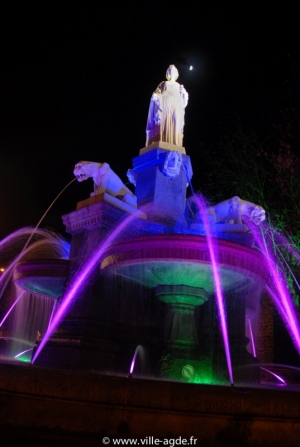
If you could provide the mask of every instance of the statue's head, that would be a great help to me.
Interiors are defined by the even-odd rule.
[[[175,65],[170,65],[167,70],[166,72],[166,76],[167,80],[172,80],[170,79],[177,80],[179,76],[179,73]]]

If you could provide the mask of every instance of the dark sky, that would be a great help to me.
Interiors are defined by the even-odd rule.
[[[82,4],[54,6],[50,3],[2,8],[0,16],[1,41],[0,48],[0,201],[1,205],[0,238],[21,227],[28,225],[35,226],[52,201],[73,177],[73,165],[82,159],[108,163],[126,183],[126,172],[145,143],[145,128],[150,96],[160,81],[165,80],[165,72],[169,64],[176,64],[180,74],[179,82],[184,85],[190,96],[186,114],[184,146],[191,157],[194,173],[193,184],[201,188],[201,161],[202,151],[218,145],[220,123],[225,119],[234,120],[235,112],[253,120],[261,104],[270,102],[290,75],[292,61],[299,60],[298,10],[285,4],[278,6],[259,6],[251,2],[226,4],[195,2],[116,2],[107,2],[105,7]],[[42,224],[64,232],[60,216],[74,210],[78,201],[88,197],[92,189],[92,181],[81,183],[74,182],[56,202]],[[193,71],[187,70],[190,65],[195,66]]]

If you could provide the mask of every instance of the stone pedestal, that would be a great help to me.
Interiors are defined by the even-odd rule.
[[[196,287],[191,287],[183,285],[167,286],[169,285],[160,285],[155,288],[155,294],[157,298],[167,306],[166,316],[162,326],[163,350],[160,362],[160,376],[173,379],[190,381],[194,379],[197,374],[198,378],[204,370],[203,365],[199,351],[199,344],[196,326],[194,318],[195,307],[201,305],[208,299],[207,294],[204,289]]]
[[[185,148],[181,146],[179,146],[161,141],[157,141],[159,142],[155,142],[141,149],[140,148],[139,155],[140,155],[158,148],[163,149],[170,151],[177,151],[182,154],[186,154]]]
[[[169,348],[175,348],[188,347],[193,349],[198,346],[198,339],[194,317],[195,306],[198,306],[207,301],[207,294],[204,289],[182,285],[160,285],[155,288],[155,294],[157,298],[168,306],[167,317],[165,321],[163,330],[164,334],[164,342],[167,344]]]
[[[175,220],[182,218],[186,205],[186,195],[187,185],[190,181],[192,177],[192,168],[189,156],[182,154],[182,163],[178,175],[171,178],[164,174],[163,169],[166,157],[170,152],[169,150],[157,147],[133,159],[133,163],[136,180],[136,193],[139,209],[145,207],[145,212],[153,218],[162,219],[168,216],[173,216]]]

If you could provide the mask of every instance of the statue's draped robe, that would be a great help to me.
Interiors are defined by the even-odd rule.
[[[184,88],[181,92],[179,83],[170,81],[161,82],[153,94],[150,103],[146,132],[147,136],[146,145],[147,146],[155,142],[161,141],[179,146],[182,146],[185,109],[188,99],[188,95]]]

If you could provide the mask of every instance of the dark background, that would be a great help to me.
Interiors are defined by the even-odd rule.
[[[222,4],[193,2],[109,2],[104,6],[93,6],[88,2],[69,6],[46,3],[33,5],[12,3],[10,7],[2,7],[0,17],[0,183],[0,238],[23,226],[35,226],[56,196],[73,178],[73,165],[81,159],[109,163],[123,181],[127,182],[126,172],[145,143],[145,129],[150,97],[159,82],[165,79],[165,72],[169,64],[175,64],[179,70],[180,76],[178,81],[184,85],[190,96],[186,112],[184,145],[192,160],[194,189],[202,189],[205,177],[201,167],[203,158],[207,158],[212,150],[217,155],[222,126],[233,125],[237,116],[263,126],[262,109],[280,101],[281,89],[290,79],[299,59],[298,9],[285,2],[277,6],[258,5],[251,2]],[[81,183],[73,182],[55,203],[43,221],[42,226],[52,227],[63,233],[61,215],[74,210],[78,201],[88,197],[93,188],[91,180]],[[195,69],[188,71],[191,64]]]

